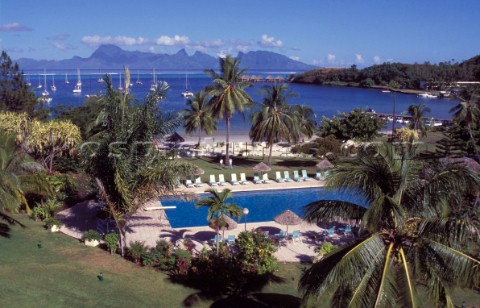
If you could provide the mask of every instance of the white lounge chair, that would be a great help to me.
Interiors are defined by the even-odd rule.
[[[211,176],[210,174],[210,180],[209,184],[212,186],[217,186],[218,184],[218,182],[216,182],[215,177],[216,176],[212,174]]]
[[[315,179],[320,180],[324,180],[324,178],[321,172],[322,171],[317,170],[316,173]]]
[[[262,182],[266,184],[270,183],[271,181],[268,176],[268,173],[264,173],[262,177]]]
[[[301,181],[303,181],[303,177],[299,176],[298,170],[294,170],[294,180],[298,182]]]
[[[201,177],[200,176],[196,176],[196,178],[194,184],[196,187],[200,187],[204,186],[204,184],[201,180]]]
[[[190,177],[186,179],[185,186],[188,188],[193,188],[194,186],[194,185]]]
[[[281,172],[280,171],[276,171],[276,179],[275,179],[278,183],[282,183],[285,182],[285,178],[284,180],[281,176]]]
[[[240,173],[240,184],[245,185],[247,184],[251,184],[251,182],[249,182],[246,178],[246,177],[245,173]]]
[[[232,173],[231,176],[231,184],[234,185],[238,185],[239,183],[238,179],[237,181],[237,177],[236,173]]]
[[[311,181],[312,179],[312,178],[308,176],[307,172],[304,168],[304,170],[302,170],[302,177],[304,181]]]
[[[254,177],[253,180],[254,184],[257,184],[262,183],[262,179],[261,181],[258,173],[254,173]]]
[[[291,179],[289,175],[289,171],[284,171],[284,180],[287,182],[292,182],[293,180]]]
[[[224,175],[223,174],[219,174],[218,178],[219,177],[218,185],[221,186],[225,186],[226,184],[224,177]]]

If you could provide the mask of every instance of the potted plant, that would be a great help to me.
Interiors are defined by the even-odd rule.
[[[92,247],[95,247],[99,245],[101,238],[101,234],[94,230],[89,230],[83,234],[82,238],[84,241],[85,245]]]
[[[58,232],[60,228],[63,224],[63,222],[53,217],[51,217],[45,220],[45,227],[51,231],[52,232]]]

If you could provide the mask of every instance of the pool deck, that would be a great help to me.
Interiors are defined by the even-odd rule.
[[[183,247],[183,239],[190,239],[195,245],[194,251],[199,252],[204,248],[215,249],[210,243],[216,232],[207,226],[199,227],[171,228],[164,209],[147,210],[141,209],[129,220],[126,242],[137,241],[143,241],[147,246],[154,247],[159,239],[170,240],[176,247]],[[313,250],[326,240],[338,245],[351,240],[351,235],[336,234],[328,238],[324,235],[328,226],[303,222],[299,225],[289,226],[288,231],[299,230],[301,235],[299,241],[284,241],[279,244],[276,254],[277,259],[282,262],[311,262],[316,254]],[[64,233],[80,240],[82,233],[90,229],[96,229],[98,222],[97,213],[100,208],[100,204],[92,200],[80,203],[73,207],[58,213],[57,217],[63,221],[64,225],[59,230]],[[314,180],[301,182],[277,183],[273,181],[268,184],[227,185],[214,188],[220,189],[229,188],[233,191],[265,190],[303,188],[323,186],[324,182],[313,179]],[[281,225],[273,221],[249,223],[245,226],[249,230],[260,229],[264,231],[269,231],[271,238],[281,230],[286,230],[286,226]],[[206,185],[203,187],[189,188],[181,187],[176,191],[180,193],[195,194],[202,193],[211,186]],[[225,231],[225,237],[232,235],[238,236],[241,231],[246,230],[243,221],[233,230]],[[144,208],[159,206],[158,201],[153,201],[149,204],[146,204]]]

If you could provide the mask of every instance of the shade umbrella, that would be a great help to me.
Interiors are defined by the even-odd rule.
[[[266,164],[262,162],[259,163],[253,167],[253,169],[254,171],[267,172],[271,170],[271,168]]]
[[[167,137],[165,141],[177,144],[175,143],[180,143],[185,142],[185,139],[180,135],[176,132],[174,132],[174,133]]]
[[[335,166],[327,159],[323,159],[323,160],[316,164],[316,168],[323,171],[329,169],[333,168]]]
[[[288,226],[291,225],[297,225],[301,223],[302,219],[297,215],[293,212],[289,210],[286,210],[274,218],[274,221],[282,225],[286,225],[287,227],[287,234],[288,232]]]
[[[201,175],[205,173],[205,171],[201,168],[197,166],[195,166],[193,171],[193,175]]]
[[[210,219],[209,227],[215,230],[217,230],[217,229],[222,231],[222,236],[224,239],[224,234],[225,230],[231,230],[235,229],[238,225],[233,219],[226,215],[221,214],[220,217],[222,218],[221,221],[218,217],[211,220]],[[223,219],[223,224],[222,225],[222,221]]]

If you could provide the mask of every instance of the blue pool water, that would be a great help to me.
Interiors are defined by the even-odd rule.
[[[357,204],[366,206],[367,202],[364,197],[358,194],[353,194],[341,193],[323,188],[303,188],[301,189],[273,190],[265,191],[234,192],[234,199],[228,202],[234,202],[240,207],[249,209],[249,213],[247,217],[247,222],[256,222],[273,221],[274,217],[279,214],[288,209],[303,217],[303,207],[308,204],[320,200],[338,200],[349,201]],[[162,206],[175,206],[178,208],[166,210],[167,216],[173,228],[204,226],[208,225],[206,218],[208,210],[206,207],[195,209],[196,200],[190,201],[181,200],[178,198],[161,198]],[[207,194],[203,194],[198,197],[203,198],[210,196]],[[245,219],[241,217],[241,223]]]

